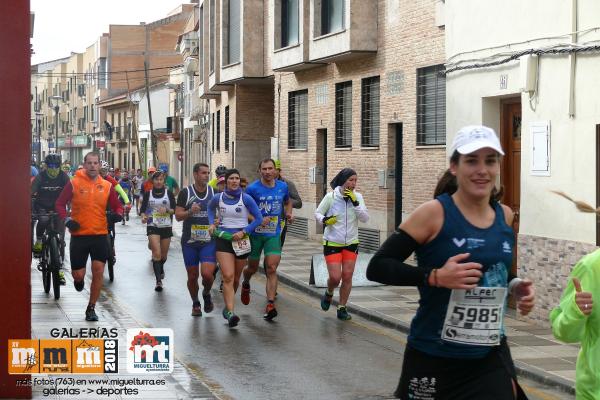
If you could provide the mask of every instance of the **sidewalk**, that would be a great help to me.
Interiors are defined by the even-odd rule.
[[[550,329],[530,324],[516,319],[514,310],[510,310],[505,319],[506,332],[511,351],[518,374],[546,385],[556,387],[574,396],[575,368],[579,346],[561,343],[554,338]],[[347,308],[350,312],[375,322],[406,332],[418,306],[419,291],[414,287],[377,286],[353,288]],[[281,282],[318,298],[323,294],[324,289],[309,285],[311,259],[313,254],[321,253],[323,248],[316,242],[287,235],[281,262],[278,271]],[[334,299],[338,298],[337,289]]]
[[[119,352],[119,366],[120,370],[118,374],[93,375],[52,375],[52,378],[61,377],[83,379],[89,379],[116,378],[125,380],[137,377],[143,379],[155,379],[162,378],[166,380],[166,384],[161,386],[134,386],[140,391],[138,396],[126,395],[128,396],[110,395],[111,399],[216,399],[207,386],[203,384],[193,372],[176,360],[173,374],[131,375],[126,372],[127,361],[126,356],[127,352],[126,335],[127,328],[144,327],[130,315],[130,314],[113,299],[107,298],[103,291],[96,306],[96,311],[99,317],[100,322],[86,322],[84,316],[89,297],[90,278],[86,276],[85,289],[81,292],[76,292],[73,288],[73,280],[67,268],[65,274],[67,285],[61,287],[61,298],[55,302],[52,289],[48,295],[44,293],[40,273],[37,269],[37,260],[34,259],[31,266],[32,307],[31,338],[36,339],[52,339],[50,332],[52,328],[72,328],[75,332],[82,328],[118,328]],[[84,395],[54,395],[44,396],[43,389],[51,389],[54,385],[34,385],[32,392],[34,399],[40,399],[91,398]],[[97,390],[101,385],[90,383],[84,386],[85,390],[90,389]],[[36,378],[49,378],[47,374],[35,374]],[[104,384],[104,387],[117,389],[121,386]],[[71,388],[67,385],[58,385],[58,388]],[[92,398],[107,398],[110,396],[100,396]]]

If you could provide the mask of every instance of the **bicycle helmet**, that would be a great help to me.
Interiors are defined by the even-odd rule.
[[[62,162],[61,157],[59,154],[51,153],[53,154],[49,154],[45,157],[45,161],[46,165],[53,165],[57,167],[60,166]]]
[[[225,175],[226,171],[227,171],[227,167],[224,166],[224,165],[220,165],[216,168],[215,172],[217,176],[217,177]]]
[[[101,161],[101,169],[109,170],[107,169],[109,169],[109,163],[106,161]]]

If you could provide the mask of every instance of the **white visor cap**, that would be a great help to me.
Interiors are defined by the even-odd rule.
[[[494,130],[488,127],[482,126],[467,126],[460,129],[455,136],[451,148],[451,156],[456,151],[463,155],[472,153],[483,148],[490,148],[495,150],[501,155],[505,154],[502,148],[499,140]]]

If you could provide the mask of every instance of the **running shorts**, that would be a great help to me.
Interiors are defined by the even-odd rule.
[[[70,261],[72,270],[78,270],[86,267],[88,257],[90,257],[92,261],[100,261],[105,263],[110,254],[108,243],[107,235],[84,235],[80,236],[71,236],[69,249],[70,251]]]
[[[345,261],[352,261],[357,259],[358,255],[358,243],[345,246],[337,246],[323,245],[323,253],[325,257],[326,263],[331,264],[339,264]]]
[[[164,239],[171,238],[173,235],[172,228],[170,227],[164,227],[160,228],[152,226],[148,226],[147,229],[147,235],[159,235],[160,239]]]
[[[480,359],[462,359],[438,357],[421,352],[407,345],[405,350],[401,376],[398,387],[394,393],[395,397],[405,399],[439,400],[448,399],[467,400],[528,399],[517,383],[515,370],[505,336],[500,345],[493,348],[488,355]],[[515,381],[518,396],[514,396],[511,379]]]
[[[181,244],[184,261],[185,266],[188,268],[193,266],[197,266],[202,263],[216,263],[215,251],[216,253],[216,242],[213,240],[200,246],[192,246],[185,244]]]
[[[276,256],[281,256],[282,249],[281,246],[281,240],[279,236],[250,235],[251,251],[249,257],[250,260],[260,260],[261,253],[264,248],[264,255],[267,256],[275,255]]]
[[[229,253],[234,255],[236,259],[247,259],[250,253],[246,253],[246,254],[240,256],[236,255],[231,243],[231,241],[227,240],[218,237],[215,239],[216,245],[216,251],[218,252],[222,252]]]

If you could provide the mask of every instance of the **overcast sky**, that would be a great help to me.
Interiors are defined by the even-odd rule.
[[[34,35],[32,39],[33,49],[35,53],[32,57],[32,65],[69,56],[71,52],[82,52],[90,45],[95,42],[102,33],[107,32],[109,24],[138,24],[142,22],[149,23],[163,18],[180,4],[190,2],[185,0],[30,0],[31,11],[35,13]]]

